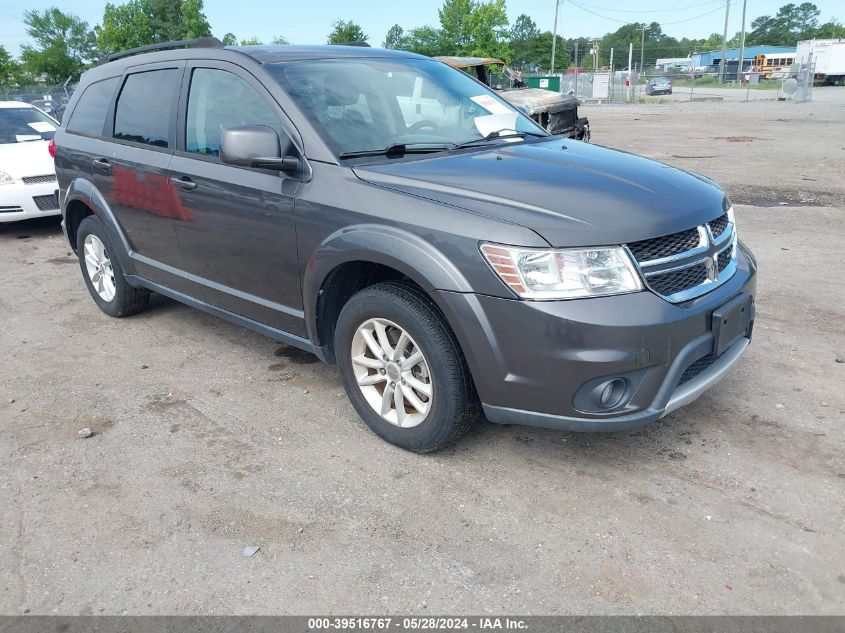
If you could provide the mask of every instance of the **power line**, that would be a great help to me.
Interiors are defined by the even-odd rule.
[[[622,20],[598,13],[589,9],[573,0],[568,0],[568,3],[586,12],[601,18],[623,24],[631,24],[631,22],[627,20]],[[714,9],[693,17],[675,21],[667,22],[660,22],[661,26],[666,25],[672,25],[696,20],[700,18],[722,10],[721,6]]]
[[[669,22],[662,22],[661,25],[672,25],[690,21],[696,20],[702,17],[721,11],[721,6],[712,10],[699,15],[694,17],[681,20]]]
[[[613,13],[667,13],[684,11],[703,6],[711,5],[715,2],[719,2],[721,5],[721,0],[706,0],[708,1],[687,6],[668,9],[635,10],[629,10],[617,9],[606,7],[601,7],[589,4],[583,4],[580,6],[605,11],[609,11]]]

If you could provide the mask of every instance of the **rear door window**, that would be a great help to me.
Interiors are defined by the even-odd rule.
[[[114,138],[163,148],[171,147],[171,125],[175,111],[175,103],[181,81],[182,69],[162,69],[128,75],[117,101],[114,128]]]
[[[88,86],[78,101],[67,124],[67,131],[93,136],[102,136],[108,110],[111,104],[114,93],[119,83],[119,76],[94,83]]]

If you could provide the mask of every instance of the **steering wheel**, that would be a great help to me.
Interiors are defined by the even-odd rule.
[[[410,126],[409,130],[415,131],[424,128],[429,128],[434,129],[439,128],[437,124],[430,120],[421,120],[416,122]]]

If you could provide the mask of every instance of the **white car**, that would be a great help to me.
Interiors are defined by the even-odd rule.
[[[50,153],[48,146],[59,123],[40,110],[27,103],[0,101],[0,223],[39,217],[61,215],[57,193],[58,187],[55,174],[53,158]]]

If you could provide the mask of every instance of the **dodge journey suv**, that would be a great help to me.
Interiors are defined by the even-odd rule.
[[[709,179],[637,156],[551,135],[476,79],[439,61],[404,52],[340,46],[226,47],[206,40],[128,51],[84,73],[53,144],[65,231],[93,300],[105,314],[118,318],[142,311],[154,291],[312,353],[337,366],[353,406],[374,432],[395,445],[417,452],[432,451],[455,439],[483,414],[492,422],[584,431],[612,431],[649,423],[694,400],[725,374],[749,345],[754,318],[755,260],[739,240],[732,207],[722,190]]]

